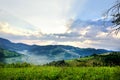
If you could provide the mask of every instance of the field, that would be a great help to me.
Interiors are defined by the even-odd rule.
[[[45,66],[33,66],[35,67],[31,67],[17,68],[0,68],[0,80],[120,80],[120,67],[61,67]]]
[[[50,63],[43,65],[35,65],[27,63],[14,63],[10,64],[0,63],[0,80],[120,80],[120,53],[116,52],[117,53],[113,52],[111,54],[103,55],[98,55],[94,54],[94,55],[81,58],[69,60],[54,61]]]

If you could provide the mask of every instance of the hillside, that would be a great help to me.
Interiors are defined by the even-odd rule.
[[[0,38],[0,47],[4,49],[17,52],[21,54],[24,54],[29,57],[30,60],[25,60],[27,61],[35,62],[35,61],[39,62],[45,58],[41,58],[41,57],[45,57],[47,59],[45,60],[49,60],[46,62],[50,62],[56,60],[54,61],[59,60],[65,59],[64,60],[77,58],[91,55],[95,53],[98,54],[107,53],[105,52],[110,52],[110,51],[102,49],[86,48],[80,48],[71,46],[63,45],[48,45],[44,46],[34,45],[29,45],[21,43],[14,43],[6,39],[2,38]],[[33,60],[32,56],[34,56],[34,61]]]
[[[0,64],[0,80],[7,80],[11,79],[20,80],[39,80],[39,79],[44,80],[115,80],[113,79],[118,80],[120,79],[120,66],[120,52],[114,52],[105,54],[98,55],[94,54],[94,55],[77,59],[69,60],[55,61],[46,65],[40,66],[31,65],[26,63],[18,64],[20,63],[14,64]]]
[[[0,48],[0,58],[7,58],[20,56],[22,54],[16,53],[17,52],[7,50]]]
[[[120,52],[110,52],[112,53],[99,54],[101,55],[94,54],[90,56],[85,57],[76,59],[68,60],[54,61],[46,65],[53,66],[75,66],[73,67],[77,66],[75,67],[86,66],[120,66]]]
[[[5,62],[5,59],[9,58],[20,57],[22,55],[18,53],[13,51],[8,50],[1,48],[0,49],[0,62]]]

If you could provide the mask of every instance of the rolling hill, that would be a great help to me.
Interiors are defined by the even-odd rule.
[[[94,54],[100,54],[108,52],[112,52],[104,49],[85,48],[80,48],[71,46],[63,45],[48,45],[44,46],[34,45],[29,45],[21,43],[14,43],[6,39],[2,38],[0,38],[0,47],[4,49],[16,52],[22,54],[23,54],[27,57],[24,57],[22,60],[26,62],[30,61],[28,62],[33,63],[38,63],[38,64],[42,62],[43,64],[46,63],[53,61],[60,60],[64,60],[78,58],[91,55]]]
[[[14,58],[22,56],[22,55],[14,51],[7,50],[2,48],[0,48],[0,62],[7,63],[11,62],[9,61],[9,62],[5,60],[9,59],[10,61],[10,57],[11,58],[14,60],[10,63],[14,62],[18,62],[14,59],[12,58]]]
[[[96,67],[103,66],[120,66],[120,52],[111,52],[109,53],[100,54],[98,55],[99,54],[94,54],[90,56],[88,56],[81,58],[68,60],[54,61],[48,64],[45,65],[52,66],[62,66],[77,67],[88,67],[86,66],[91,67],[93,67],[98,66]]]

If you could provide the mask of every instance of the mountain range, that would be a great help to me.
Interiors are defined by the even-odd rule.
[[[94,54],[100,54],[104,53],[111,52],[111,51],[103,49],[86,48],[82,48],[76,47],[65,45],[48,45],[44,46],[34,45],[29,45],[21,43],[15,43],[10,41],[10,40],[2,38],[0,38],[0,48],[11,51],[16,52],[17,52],[18,54],[25,55],[21,57],[20,55],[21,58],[19,58],[18,62],[26,62],[38,64],[42,64],[47,63],[52,61],[61,60],[65,60],[69,59],[78,58],[91,55]],[[14,60],[12,56],[13,61],[12,59],[13,63],[15,61],[13,60],[17,61],[16,58],[17,59],[15,56]]]

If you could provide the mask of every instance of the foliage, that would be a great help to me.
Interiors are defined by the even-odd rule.
[[[52,67],[46,66],[48,67],[43,66],[45,67],[37,67],[21,68],[0,68],[0,80],[118,80],[120,79],[119,75],[120,73],[119,68],[120,70],[120,67]]]
[[[4,58],[15,57],[19,56],[21,55],[13,51],[6,50],[2,48],[0,48],[0,58]]]
[[[120,29],[120,0],[116,0],[116,3],[110,8],[106,11],[105,16],[107,19],[110,15],[111,19],[111,21],[114,25],[114,27],[113,32],[114,30],[117,35]]]
[[[52,66],[54,65],[55,66],[69,66],[69,64],[68,64],[63,60],[59,61],[54,61],[50,63],[49,63],[45,65]]]
[[[3,52],[4,52],[2,48],[0,48],[0,62],[3,62],[3,58],[4,56]]]
[[[54,61],[46,65],[53,66],[62,66],[60,65],[65,66],[78,66],[76,67],[85,66],[120,66],[120,52],[110,52],[112,53],[100,54],[101,55],[94,54],[90,56],[88,56],[81,58],[71,60],[61,61],[55,61],[57,62]]]
[[[46,65],[40,66],[36,66],[31,64],[25,63],[16,63],[8,64],[0,63],[0,80],[119,80],[120,78],[120,69],[119,64],[120,60],[120,52],[111,52],[113,53],[109,53],[98,55],[94,54],[94,55],[72,60],[66,60],[68,61],[63,60],[59,61],[55,61]],[[101,66],[107,66],[105,67],[99,67]],[[115,67],[110,67],[110,66],[114,66]]]
[[[0,68],[22,68],[29,67],[33,67],[34,65],[24,62],[25,63],[18,63],[6,64],[1,62],[0,64]]]
[[[115,66],[116,65],[120,65],[120,52],[112,52],[114,53],[110,53],[109,55],[103,55],[105,56],[102,55],[103,62],[107,64],[105,65]]]

